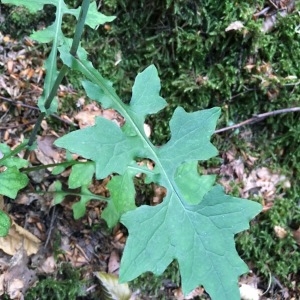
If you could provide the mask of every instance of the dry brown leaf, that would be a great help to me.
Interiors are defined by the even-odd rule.
[[[244,185],[243,190],[241,196],[247,198],[252,195],[257,195],[261,197],[267,201],[273,201],[277,194],[276,191],[279,184],[286,188],[290,187],[290,183],[286,176],[271,172],[268,168],[262,167],[251,171],[249,175],[244,177],[243,184]]]
[[[1,276],[0,281],[0,296],[4,293],[8,294],[10,297],[10,299],[24,299],[24,294],[28,289],[37,279],[35,272],[27,268],[28,258],[25,250],[21,247],[14,255],[11,259],[9,269]]]
[[[41,242],[38,238],[25,229],[18,225],[13,221],[12,220],[12,225],[7,236],[5,237],[0,237],[0,249],[1,249],[6,253],[10,255],[15,255],[18,250],[21,247],[23,247],[27,254],[29,256],[33,254],[37,253],[38,250],[40,246]]]
[[[128,286],[128,284],[120,284],[118,281],[118,277],[112,274],[110,274],[102,272],[94,272],[94,274],[100,281],[103,288],[102,291],[103,291],[101,299],[106,300],[129,300],[132,294]]]
[[[85,128],[89,126],[93,126],[95,123],[95,117],[97,116],[101,116],[102,114],[102,112],[99,108],[98,110],[86,111],[82,111],[78,113],[75,117],[75,120],[77,120],[79,125],[79,128]]]
[[[38,137],[37,140],[38,148],[42,153],[43,155],[51,160],[55,163],[61,162],[61,152],[58,148],[54,146],[54,143],[57,138],[56,137],[51,135],[46,135],[48,136]]]
[[[56,270],[56,264],[55,260],[53,256],[48,256],[45,261],[38,267],[38,272],[41,273],[51,274],[52,273]]]
[[[108,273],[115,274],[113,275],[118,275],[119,271],[120,263],[120,256],[118,251],[117,250],[113,250],[110,255],[108,265]]]
[[[244,167],[244,163],[242,159],[240,157],[239,159],[234,161],[233,164],[233,169],[239,180],[240,181],[242,181],[244,176],[245,169]]]

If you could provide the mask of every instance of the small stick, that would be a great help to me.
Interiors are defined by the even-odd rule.
[[[244,126],[248,124],[252,124],[260,121],[267,117],[273,116],[279,114],[291,112],[295,112],[300,111],[300,107],[292,107],[294,108],[289,108],[277,110],[265,113],[252,115],[254,116],[253,117],[237,124],[223,128],[217,130],[213,133],[219,133]]]
[[[10,103],[15,106],[19,106],[17,105],[24,107],[29,108],[33,110],[39,111],[40,109],[37,107],[26,104],[23,103],[19,101],[15,101],[11,99],[1,96],[0,95],[0,99]],[[71,125],[77,127],[78,127],[78,124],[76,124],[67,120],[64,119],[55,114],[51,114],[50,116],[55,118],[69,125]],[[20,126],[27,125],[25,124],[21,124]],[[36,123],[36,120],[33,122],[31,123]],[[12,127],[7,127],[7,128],[11,128]],[[1,128],[1,129],[5,129],[5,128]],[[29,124],[28,122],[27,124]]]

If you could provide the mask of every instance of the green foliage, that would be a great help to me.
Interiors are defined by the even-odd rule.
[[[106,77],[110,78],[115,84],[121,98],[127,100],[130,96],[131,83],[136,73],[153,63],[157,66],[160,77],[164,83],[162,93],[168,101],[169,106],[156,117],[149,117],[154,132],[153,139],[158,145],[168,139],[168,122],[175,107],[179,105],[190,111],[215,106],[229,106],[229,119],[235,123],[249,117],[254,113],[287,107],[299,103],[298,95],[300,86],[294,84],[298,82],[300,77],[298,62],[300,58],[298,48],[300,36],[297,32],[299,3],[296,4],[295,12],[279,20],[275,29],[267,35],[261,32],[263,19],[253,20],[253,13],[263,8],[266,1],[241,1],[237,3],[230,1],[219,2],[208,0],[199,2],[195,1],[145,1],[103,0],[101,6],[104,12],[119,15],[110,28],[100,29],[101,35],[87,31],[85,46],[97,68]],[[255,70],[264,63],[270,63],[274,74],[279,80],[266,87],[261,79],[254,76],[267,77],[262,69]],[[245,30],[224,32],[226,27],[236,20],[243,22]],[[275,118],[269,121],[269,125],[281,127],[281,121]],[[252,62],[255,67],[250,73],[245,67]],[[290,74],[298,77],[288,82],[284,78]],[[123,61],[114,66],[119,52]],[[289,128],[296,126],[297,121],[289,121]],[[98,54],[100,50],[102,54],[100,59]],[[275,98],[271,97],[270,93],[274,94]]]
[[[236,283],[231,280],[248,269],[235,253],[233,235],[238,232],[247,228],[247,221],[259,212],[261,206],[256,203],[238,201],[225,195],[220,187],[211,188],[212,184],[211,179],[199,180],[197,172],[193,172],[195,179],[183,176],[184,166],[177,172],[178,167],[185,163],[207,159],[217,154],[216,149],[208,142],[213,131],[220,112],[217,108],[187,114],[181,107],[176,109],[170,122],[171,138],[168,143],[158,148],[152,144],[145,134],[143,126],[147,114],[158,112],[166,103],[159,95],[160,84],[155,67],[151,66],[137,76],[133,89],[131,102],[127,105],[121,102],[108,81],[102,78],[87,60],[79,60],[61,52],[63,62],[81,71],[93,82],[84,82],[84,87],[89,97],[99,102],[106,108],[114,108],[126,118],[125,126],[119,128],[115,123],[98,117],[94,126],[73,132],[57,140],[56,144],[95,162],[97,179],[102,179],[112,173],[124,174],[129,169],[133,169],[133,175],[138,172],[143,172],[135,162],[135,158],[146,158],[155,161],[155,170],[147,173],[146,182],[153,182],[166,187],[168,191],[163,203],[155,207],[143,206],[122,215],[121,222],[129,229],[129,236],[122,260],[120,275],[122,281],[131,280],[147,270],[157,274],[162,273],[175,257],[179,261],[183,289],[186,294],[201,283],[212,296],[219,299],[238,298],[239,294]],[[201,182],[207,192],[202,201],[194,187]],[[117,181],[122,183],[109,186],[115,189],[112,193],[121,194],[125,177]],[[197,275],[189,273],[193,265],[197,270]],[[121,208],[124,202],[124,198],[119,196]],[[189,249],[194,254],[185,255]],[[216,272],[211,274],[207,272],[212,269]],[[227,262],[221,257],[228,257]],[[131,189],[129,200],[133,194]],[[228,213],[229,220],[225,220]],[[186,200],[184,194],[189,196]],[[184,168],[190,168],[190,164]],[[180,187],[184,187],[182,192]]]
[[[24,174],[19,171],[19,169],[28,165],[28,162],[18,157],[13,157],[16,153],[26,146],[26,143],[19,145],[19,147],[13,151],[5,144],[0,144],[0,155],[1,153],[0,166],[3,168],[0,172],[0,183],[1,181],[0,190],[0,195],[4,195],[11,198],[15,198],[19,190],[25,187],[28,183],[28,177]]]
[[[0,237],[3,237],[7,235],[10,227],[11,226],[11,222],[9,216],[4,212],[0,210]]]
[[[121,220],[129,230],[129,236],[122,259],[122,264],[120,272],[121,280],[131,280],[147,270],[160,275],[175,256],[178,261],[182,280],[182,286],[185,293],[189,292],[201,283],[213,299],[239,299],[239,293],[236,283],[232,280],[247,271],[247,267],[238,257],[235,252],[233,237],[235,233],[248,228],[247,220],[253,217],[259,211],[259,205],[249,205],[250,203],[239,201],[223,194],[223,190],[218,186],[209,191],[200,204],[194,206],[183,203],[184,199],[178,199],[174,196],[155,207],[143,206],[136,210],[123,215]]]

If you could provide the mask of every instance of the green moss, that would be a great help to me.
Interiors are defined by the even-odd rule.
[[[174,260],[174,262],[170,264],[163,274],[160,276],[156,276],[149,272],[143,274],[134,280],[130,284],[132,290],[139,289],[142,295],[146,295],[152,298],[163,300],[165,299],[169,299],[167,296],[166,290],[168,286],[176,287],[180,287],[180,277],[178,264]]]
[[[83,296],[83,290],[84,284],[80,278],[80,271],[72,267],[68,264],[62,264],[55,278],[51,277],[41,278],[37,285],[28,291],[25,297],[26,300],[34,300],[38,299],[43,300],[69,300],[76,299],[80,296]]]

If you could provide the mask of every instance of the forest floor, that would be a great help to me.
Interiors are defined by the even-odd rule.
[[[86,216],[76,221],[73,216],[72,206],[78,199],[77,195],[67,197],[58,205],[54,205],[53,194],[53,185],[58,178],[66,187],[70,171],[67,170],[60,175],[52,175],[52,167],[29,173],[30,183],[15,199],[1,198],[0,205],[9,215],[14,222],[8,237],[2,238],[0,254],[0,295],[5,292],[12,299],[22,299],[22,295],[29,299],[100,299],[103,289],[117,289],[118,284],[111,278],[112,283],[102,278],[99,272],[117,275],[121,256],[126,241],[127,231],[122,225],[116,226],[110,233],[101,217],[101,212],[106,205],[100,201],[95,200],[88,202]],[[42,92],[44,73],[43,64],[45,56],[30,39],[24,38],[21,42],[0,34],[0,64],[4,72],[0,76],[0,133],[1,141],[13,149],[21,143],[31,132],[38,116],[37,100]],[[252,132],[249,128],[236,133],[250,151],[246,151],[233,145],[220,154],[218,162],[208,166],[207,172],[217,174],[219,181],[225,188],[226,192],[245,198],[258,198],[264,206],[262,214],[269,212],[278,197],[279,190],[282,196],[291,186],[290,179],[284,174],[257,163],[259,159],[251,142]],[[29,158],[31,166],[54,164],[63,161],[66,153],[53,145],[55,139],[74,129],[93,125],[96,116],[101,116],[119,122],[117,114],[111,110],[104,110],[95,103],[88,100],[81,91],[76,91],[65,81],[60,87],[58,95],[60,104],[59,113],[44,120],[37,141],[37,148],[33,150]],[[295,276],[291,276],[291,286],[286,287],[278,280],[269,285],[266,279],[262,279],[253,271],[239,280],[244,299],[297,299],[299,285]],[[189,296],[184,298],[177,282],[173,282],[169,277],[158,283],[159,288],[155,292],[144,294],[138,286],[139,282],[135,282],[131,299],[191,299],[197,296],[207,298],[201,286]],[[274,238],[280,240],[289,235],[300,245],[300,230],[289,230],[279,225],[274,228]],[[107,197],[107,180],[100,181],[95,180],[90,188],[92,192]],[[161,200],[159,190],[152,197],[151,201],[156,202]],[[4,285],[4,279],[11,284]],[[46,298],[42,298],[43,292]],[[54,298],[50,298],[51,292]]]

